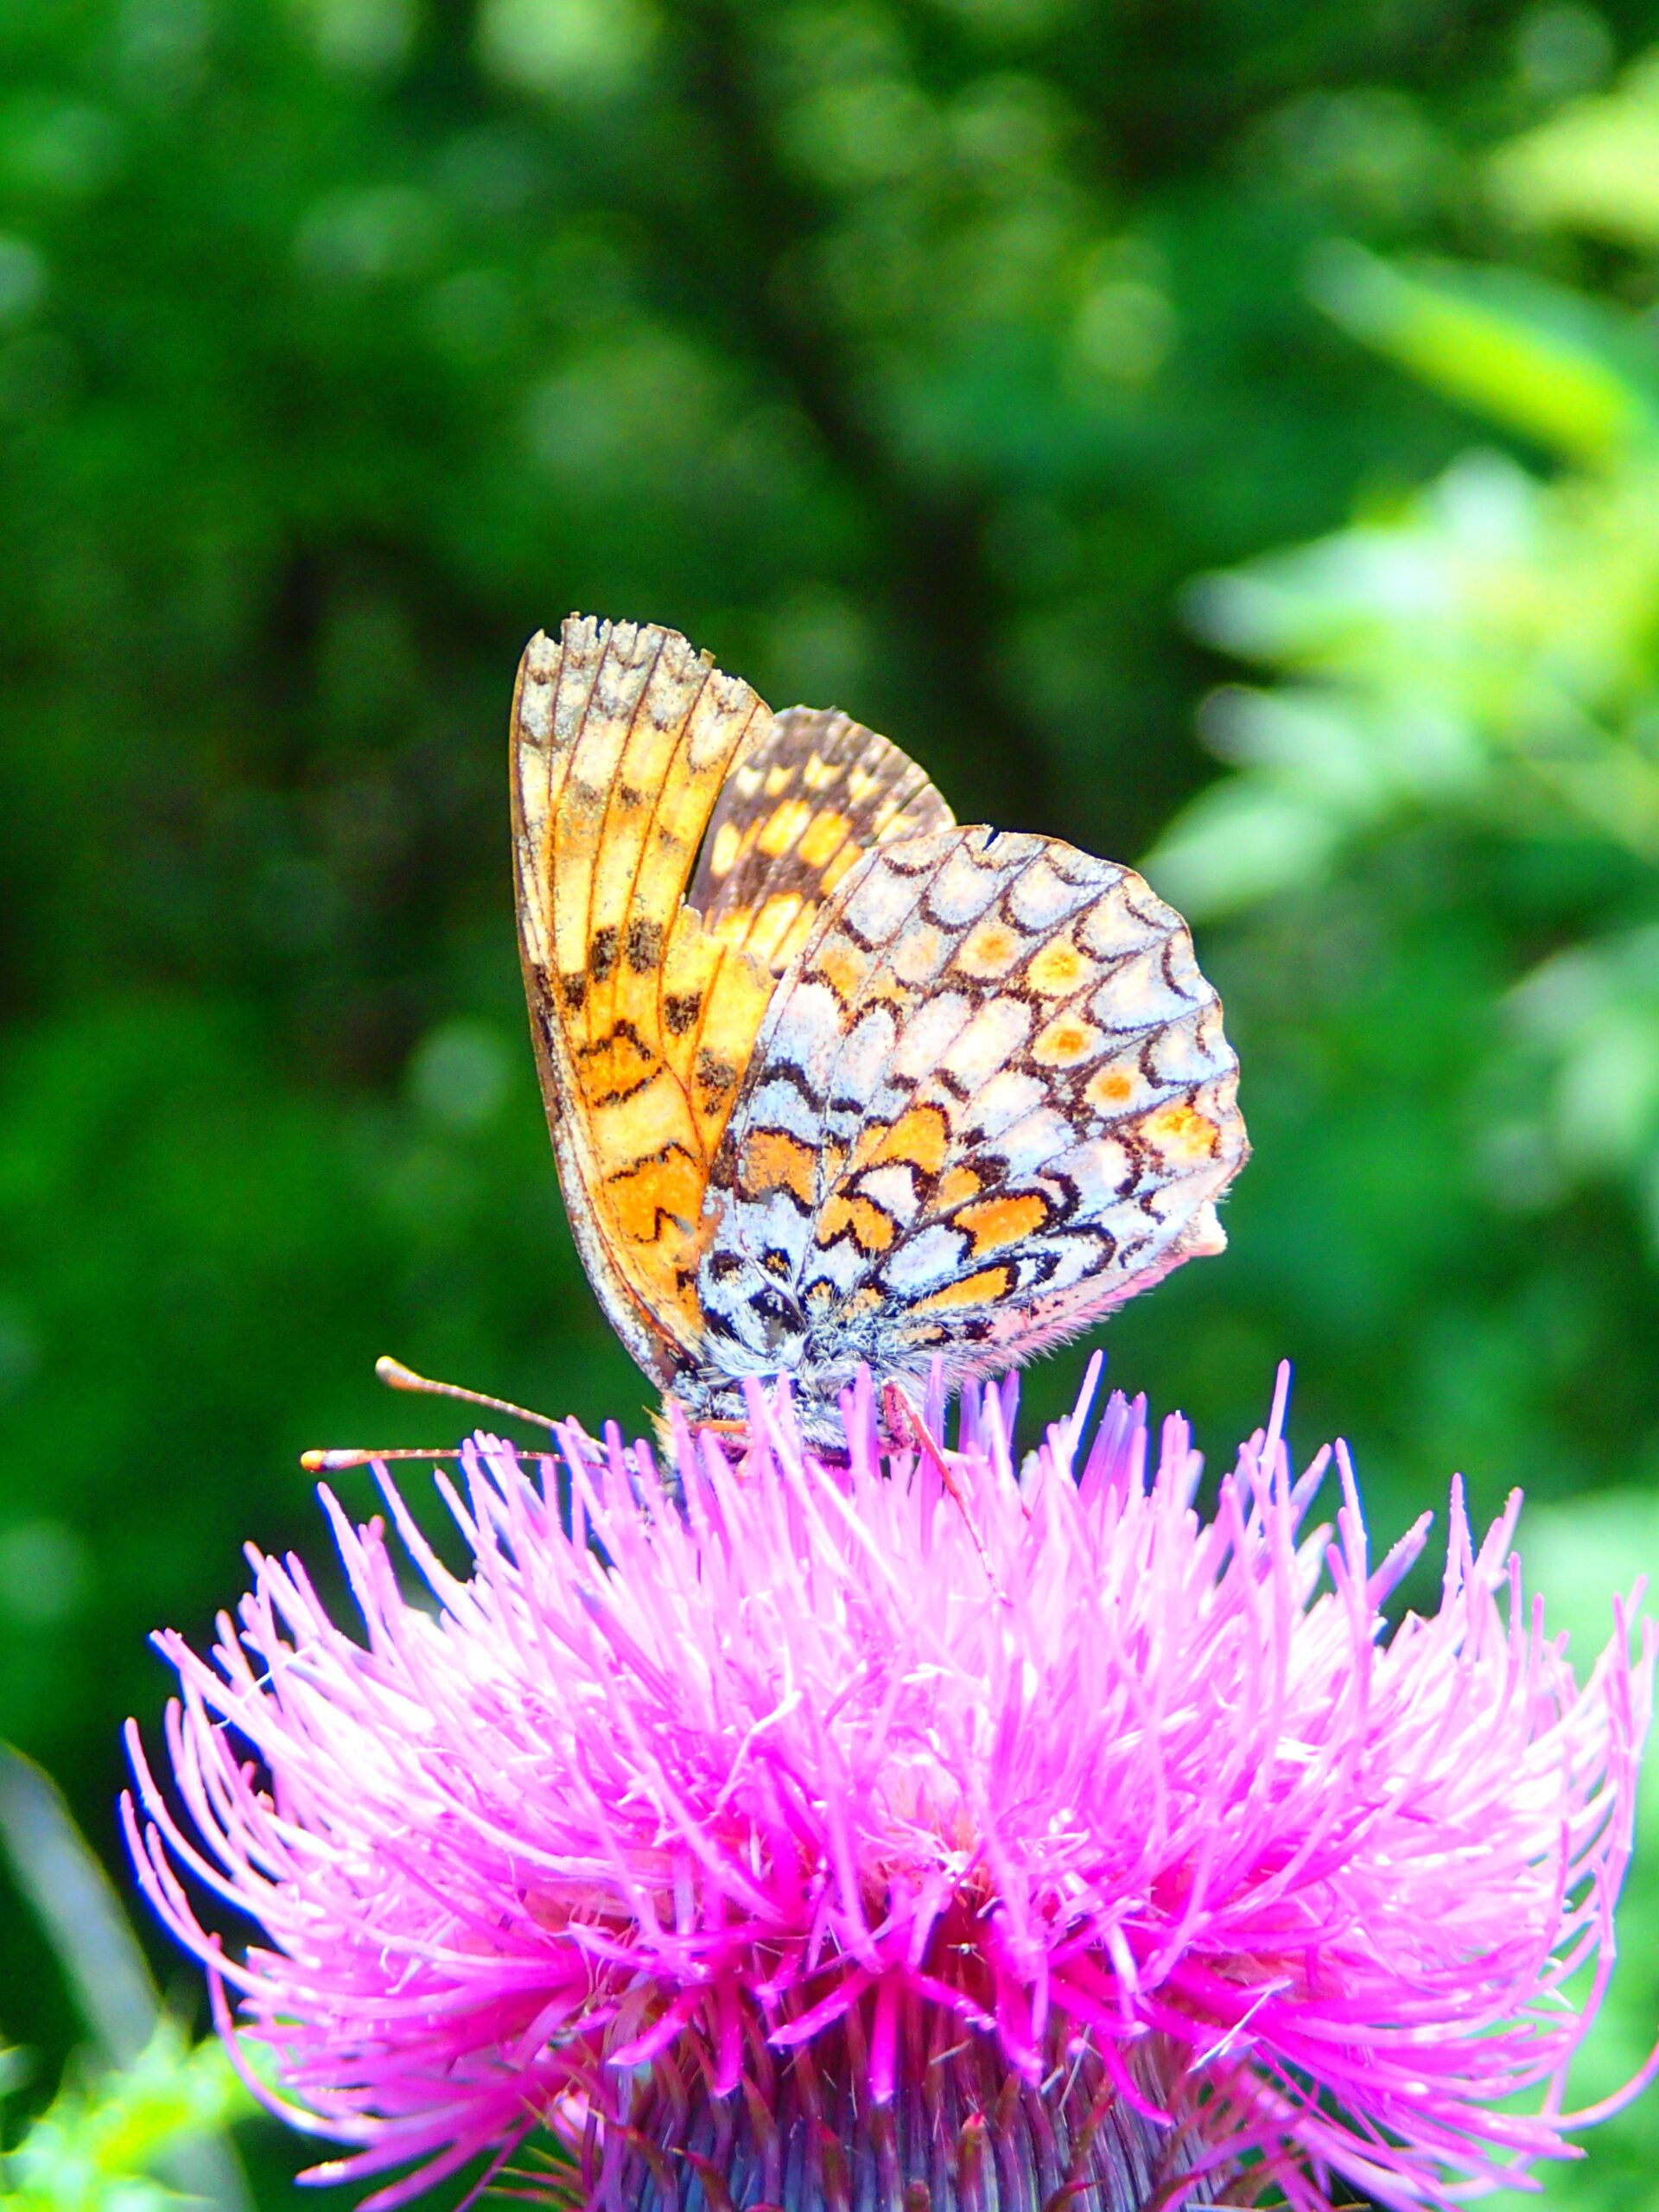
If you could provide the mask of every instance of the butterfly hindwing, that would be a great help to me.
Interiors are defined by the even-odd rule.
[[[1192,1254],[1222,1243],[1212,1205],[1246,1155],[1234,1057],[1222,1033],[1218,1000],[1197,968],[1185,926],[1137,875],[1054,840],[974,829],[948,830],[883,844],[856,866],[818,919],[761,1027],[753,1064],[714,1164],[715,1191],[725,1207],[702,1266],[705,1316],[733,1364],[764,1363],[789,1337],[806,1344],[801,1374],[828,1361],[810,1387],[827,1393],[862,1359],[886,1371],[922,1371],[938,1355],[953,1377],[1020,1358],[1066,1335]]]

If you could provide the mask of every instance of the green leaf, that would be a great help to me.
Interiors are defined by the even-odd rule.
[[[103,1866],[80,1834],[54,1784],[41,1769],[10,1745],[0,1745],[0,1831],[16,1880],[41,1921],[103,2059],[118,2067],[135,2060],[153,2039],[160,2014],[159,2000],[140,1948]]]
[[[1350,241],[1332,240],[1310,255],[1306,283],[1314,302],[1352,334],[1400,362],[1422,380],[1497,426],[1518,433],[1565,459],[1605,465],[1636,445],[1651,442],[1659,422],[1652,395],[1618,357],[1630,338],[1611,315],[1574,296],[1505,271],[1428,267],[1406,273]]]
[[[1489,161],[1487,177],[1491,195],[1511,220],[1528,228],[1573,230],[1642,251],[1659,250],[1659,67],[1650,54],[1614,93],[1578,101],[1501,149]]]
[[[233,2121],[253,2108],[221,2045],[212,2040],[190,2048],[175,2024],[164,2020],[134,2062],[86,2092],[77,2087],[64,2089],[6,2159],[5,2202],[13,2212],[156,2212],[178,2195],[219,2207],[245,2202],[239,2174],[232,2164],[234,2191],[213,2184],[213,2175],[185,2162],[187,2153],[207,2147]]]
[[[112,2192],[130,2188],[134,2176],[153,2174],[191,2197],[224,2212],[245,2212],[249,2199],[239,2164],[223,2132],[230,2118],[251,2107],[216,2043],[190,2051],[163,2014],[141,1948],[103,1866],[77,1828],[58,1789],[44,1772],[10,1745],[0,1745],[0,1834],[16,1879],[56,1953],[108,2075],[90,2099],[66,2091],[8,2161],[22,2198],[44,2206],[115,2205]],[[124,2195],[120,2212],[140,2212]]]

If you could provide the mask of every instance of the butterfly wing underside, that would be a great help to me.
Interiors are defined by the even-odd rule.
[[[769,733],[734,766],[719,797],[689,896],[714,935],[764,961],[775,976],[783,976],[806,940],[821,909],[870,846],[953,826],[951,810],[921,769],[896,746],[839,712],[798,707],[777,716]]]
[[[950,811],[925,776],[898,747],[838,712],[797,709],[774,718],[748,686],[723,675],[673,631],[570,618],[556,640],[538,635],[523,658],[513,712],[513,824],[520,944],[537,1061],[568,1212],[590,1279],[613,1324],[638,1362],[663,1385],[701,1349],[704,1323],[695,1283],[709,1170],[773,987],[847,873],[873,843],[950,825]]]
[[[725,676],[671,631],[570,618],[557,639],[538,633],[524,653],[515,694],[512,726],[513,837],[520,946],[540,1078],[568,1212],[586,1268],[609,1319],[636,1361],[663,1386],[699,1347],[704,1329],[696,1282],[709,1171],[774,985],[768,968],[711,933],[682,899],[694,861],[733,762],[771,728],[772,715],[747,684]]]
[[[813,925],[759,1033],[754,1058],[714,1166],[721,1213],[699,1277],[706,1317],[733,1368],[764,1370],[781,1336],[804,1334],[822,1393],[864,1359],[880,1370],[922,1372],[939,1356],[952,1379],[1024,1357],[1072,1332],[1187,1257],[1224,1243],[1213,1205],[1248,1154],[1217,995],[1198,971],[1185,925],[1135,873],[1044,837],[955,828],[886,843],[860,860]]]

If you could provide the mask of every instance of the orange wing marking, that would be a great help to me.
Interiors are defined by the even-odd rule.
[[[871,845],[951,825],[950,810],[920,769],[894,746],[839,712],[795,709],[775,718],[770,731],[727,780],[689,897],[716,937],[765,962],[774,976],[784,974],[803,946],[825,900]]]
[[[976,1260],[1017,1243],[1045,1225],[1052,1211],[1048,1203],[1039,1192],[988,1198],[963,1206],[952,1218],[951,1226],[967,1230],[973,1238],[971,1257]]]
[[[724,676],[673,632],[570,618],[557,640],[538,634],[522,661],[513,716],[514,837],[521,949],[545,1103],[567,1205],[588,1271],[617,1330],[641,1364],[664,1383],[700,1343],[704,1323],[694,1286],[709,1170],[773,988],[762,965],[718,942],[683,901],[692,864],[733,763],[771,728],[770,712],[747,685]]]

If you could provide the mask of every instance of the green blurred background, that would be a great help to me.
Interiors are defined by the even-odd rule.
[[[590,1300],[564,1228],[524,1032],[506,873],[505,709],[524,637],[572,608],[677,625],[775,703],[842,704],[918,755],[958,811],[1140,861],[1191,917],[1240,1049],[1255,1155],[1227,1212],[1232,1248],[1128,1309],[1106,1332],[1113,1380],[1192,1414],[1213,1461],[1261,1417],[1279,1357],[1296,1361],[1298,1447],[1347,1433],[1382,1539],[1465,1471],[1480,1516],[1523,1484],[1531,1560],[1583,1643],[1659,1541],[1659,59],[1652,6],[1353,0],[3,0],[0,7],[0,1731],[53,1772],[118,1881],[119,1721],[156,1722],[165,1681],[143,1639],[163,1622],[200,1636],[243,1586],[242,1539],[323,1553],[302,1446],[441,1441],[448,1424],[372,1382],[378,1352],[559,1412],[639,1423],[647,1394]],[[16,2045],[10,2136],[50,2097],[89,2025],[22,1886],[0,1894],[0,2034]],[[1659,1874],[1637,1872],[1613,2007],[1580,2084],[1596,2095],[1644,2052],[1659,2015]],[[1659,2205],[1659,2116],[1650,2098],[1548,2188],[1562,2205]],[[254,2125],[240,2136],[265,2202],[283,2196],[296,2146]],[[1069,1400],[1085,1350],[1032,1373],[1028,1421]],[[162,1983],[196,2005],[189,1974],[156,1950]]]

